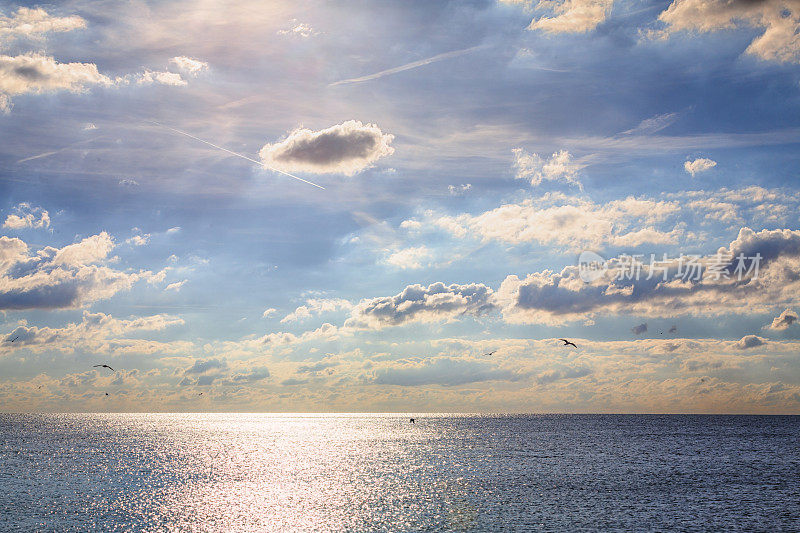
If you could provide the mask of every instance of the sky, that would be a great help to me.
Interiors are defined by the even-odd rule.
[[[800,3],[796,0],[529,0],[438,2],[177,1],[167,2],[68,1],[56,4],[0,3],[0,411],[47,411],[800,413],[800,179]]]

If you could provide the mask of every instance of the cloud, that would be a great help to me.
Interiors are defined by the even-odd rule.
[[[736,343],[735,347],[740,350],[745,350],[761,346],[766,344],[766,340],[760,337],[753,335],[746,335]]]
[[[39,207],[34,207],[27,203],[20,203],[15,209],[15,213],[8,215],[3,225],[4,228],[12,229],[35,228],[49,228],[50,224],[49,212]]]
[[[0,42],[16,38],[37,38],[49,33],[66,32],[86,28],[86,21],[77,15],[65,17],[50,16],[44,9],[36,8],[19,7],[11,17],[0,16]]]
[[[515,178],[520,179],[528,179],[532,186],[539,186],[544,180],[553,181],[558,181],[582,187],[578,177],[578,173],[582,166],[574,162],[569,152],[564,150],[555,153],[546,160],[542,158],[536,153],[528,154],[521,148],[512,149],[514,156],[514,167],[516,171]]]
[[[573,367],[565,367],[547,370],[540,373],[535,377],[536,383],[543,385],[562,380],[580,378],[591,374],[592,370],[585,366],[580,365]]]
[[[631,197],[599,205],[588,200],[560,195],[543,195],[538,197],[504,205],[477,215],[463,214],[455,216],[430,214],[432,218],[427,225],[441,228],[457,238],[475,238],[485,241],[494,241],[516,245],[527,243],[564,246],[574,250],[592,247],[601,248],[607,245],[626,247],[635,247],[645,243],[675,243],[683,233],[683,227],[673,224],[668,231],[657,229],[654,224],[663,223],[680,211],[679,203]]]
[[[551,33],[583,33],[593,30],[606,19],[612,8],[614,0],[541,0],[534,7],[538,10],[543,9],[552,11],[553,16],[534,19],[528,28],[530,30],[541,30]],[[530,7],[532,2],[527,1],[515,3],[523,3]]]
[[[645,263],[638,279],[626,279],[623,274],[626,268],[625,258],[614,258],[608,262],[609,270],[605,276],[589,283],[582,281],[578,266],[568,266],[558,273],[547,270],[531,274],[522,279],[514,275],[506,277],[494,295],[493,303],[501,309],[504,319],[512,323],[559,323],[572,320],[584,320],[599,314],[633,314],[653,316],[698,315],[717,315],[725,313],[762,312],[778,301],[791,301],[800,287],[800,230],[765,230],[756,232],[749,228],[742,228],[737,238],[716,254],[697,258],[699,279],[692,281],[676,277],[679,260],[668,261],[666,282],[660,270],[653,270],[655,275],[649,276],[649,264]],[[745,267],[737,274],[740,265]],[[688,271],[684,263],[684,275]]]
[[[26,242],[16,238],[0,237],[0,309],[45,309],[74,308],[99,300],[109,298],[118,292],[129,289],[138,281],[156,282],[163,278],[163,272],[155,274],[149,271],[127,272],[116,270],[104,264],[110,260],[109,255],[114,247],[113,239],[104,232],[62,248],[45,247],[35,253],[31,253]]]
[[[189,280],[185,279],[183,280],[178,282],[174,282],[167,285],[164,290],[167,291],[172,291],[179,292],[180,290],[188,281]]]
[[[12,344],[7,342],[0,345],[0,353],[12,350],[25,350],[42,353],[51,353],[55,352],[72,353],[78,350],[94,354],[121,355],[127,353],[172,353],[184,351],[189,347],[186,342],[164,343],[139,339],[125,338],[126,335],[140,333],[144,331],[159,331],[171,327],[184,324],[184,320],[178,317],[162,314],[126,319],[119,319],[107,314],[83,311],[81,321],[76,323],[71,323],[59,328],[22,325],[15,328],[9,335],[17,340]]]
[[[710,159],[706,158],[699,158],[692,161],[686,161],[684,164],[684,168],[689,175],[690,173],[693,177],[698,173],[707,171],[716,166],[718,164],[716,162]]]
[[[188,83],[182,78],[180,74],[166,71],[153,71],[146,69],[143,73],[135,77],[136,84],[145,85],[159,84],[173,86],[186,86]]]
[[[622,132],[623,135],[649,135],[665,129],[676,121],[677,117],[677,113],[672,112],[657,115],[643,120],[634,128]]]
[[[472,184],[466,183],[468,184],[454,185],[448,185],[448,191],[450,195],[454,196],[458,196],[466,193],[472,188]]]
[[[342,299],[337,299],[312,298],[307,300],[305,304],[298,307],[291,313],[285,316],[280,322],[285,323],[303,320],[326,313],[333,312],[340,310],[348,310],[353,308],[353,304],[346,300]]]
[[[791,63],[800,63],[800,6],[796,1],[776,0],[676,0],[657,18],[667,26],[663,30],[651,32],[650,36],[664,38],[681,31],[704,33],[741,27],[757,28],[764,31],[750,43],[745,52],[762,60]]]
[[[490,298],[492,294],[492,289],[483,284],[449,285],[438,282],[426,287],[418,284],[408,286],[401,292],[394,296],[365,299],[358,303],[345,323],[346,327],[377,329],[390,326],[396,326],[416,321],[431,322],[447,320],[466,315],[477,316],[491,309]]]
[[[373,370],[373,380],[376,384],[407,386],[435,385],[454,386],[470,383],[499,380],[508,381],[514,381],[519,379],[520,375],[510,370],[502,368],[491,362],[459,359],[450,357],[436,357],[432,358],[400,360],[389,366]]]
[[[384,259],[384,263],[402,269],[418,269],[423,267],[423,262],[431,257],[430,249],[423,245],[421,246],[405,248],[391,253]]]
[[[16,56],[0,55],[0,93],[10,96],[31,93],[41,93],[58,91],[81,92],[92,86],[110,86],[115,83],[108,77],[99,73],[96,65],[91,63],[59,63],[52,57],[36,53],[29,53]]]
[[[208,70],[209,66],[207,62],[202,61],[184,56],[177,56],[170,59],[170,63],[175,64],[178,69],[191,75],[195,76],[204,70]]]
[[[296,25],[289,29],[280,30],[276,33],[279,35],[287,35],[300,37],[305,38],[309,37],[320,34],[309,25],[304,23],[297,23]]]
[[[264,318],[268,318],[272,316],[278,312],[275,308],[268,308],[263,312],[262,317]]]
[[[631,328],[632,333],[636,335],[639,335],[648,331],[648,328],[647,323],[642,323]]]
[[[787,307],[779,316],[774,318],[771,324],[765,328],[777,331],[782,331],[787,329],[793,325],[798,319],[798,314]]]
[[[366,125],[359,121],[352,120],[318,131],[300,128],[290,133],[287,138],[277,143],[264,145],[259,154],[264,165],[287,172],[338,173],[351,176],[369,167],[380,158],[391,155],[395,150],[390,145],[395,136],[383,133],[377,125],[371,124]]]

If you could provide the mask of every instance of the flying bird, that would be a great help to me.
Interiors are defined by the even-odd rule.
[[[111,367],[109,365],[103,364],[99,364],[97,365],[93,365],[93,367],[107,368],[110,370],[115,372],[115,370]]]
[[[494,351],[489,352],[483,355],[487,356],[490,356],[494,354],[498,350],[494,350]]]
[[[573,343],[565,339],[557,339],[564,342],[563,346],[572,346],[576,348],[577,348],[576,344]]]
[[[17,336],[12,339],[10,339],[10,342],[13,342],[19,338],[19,335]]]
[[[415,423],[415,419],[414,418],[410,418],[410,423]]]

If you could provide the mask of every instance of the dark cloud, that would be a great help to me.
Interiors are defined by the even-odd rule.
[[[639,335],[648,331],[648,328],[647,323],[642,323],[631,328],[632,333],[636,334],[634,335]]]
[[[760,346],[767,344],[766,343],[765,339],[759,337],[754,335],[747,335],[740,339],[735,345],[737,349],[744,350],[754,348]]]
[[[455,284],[447,285],[438,281],[426,287],[418,284],[408,286],[398,295],[387,297],[379,297],[361,301],[353,310],[351,316],[346,322],[346,326],[361,328],[377,328],[399,325],[414,321],[438,321],[464,315],[476,316],[491,309],[490,298],[493,292],[488,286],[481,284],[459,285]]]
[[[336,173],[352,175],[366,168],[382,157],[392,154],[394,150],[390,145],[393,139],[392,135],[383,133],[376,125],[351,120],[320,131],[314,131],[302,128],[294,131],[283,141],[264,146],[260,152],[260,156],[266,166],[273,167],[289,172]]]

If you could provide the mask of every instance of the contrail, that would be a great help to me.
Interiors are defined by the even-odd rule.
[[[174,132],[188,137],[223,151],[254,163],[267,169],[290,177],[313,186],[324,190],[325,188],[319,185],[284,171],[270,167],[261,162],[239,153],[230,150],[185,132],[165,125],[155,121],[147,121],[153,124],[160,126]]]
[[[79,145],[88,143],[99,139],[103,137],[96,137],[87,140],[81,141],[71,144],[66,147],[57,150],[41,153],[40,154],[21,159],[17,161],[18,164],[21,163],[42,158],[61,153]]]
[[[345,84],[362,82],[380,78],[385,76],[416,68],[432,63],[466,54],[486,46],[487,45],[481,45],[463,49],[444,53],[396,67],[365,76],[342,80],[329,84],[329,86],[335,86]]]

